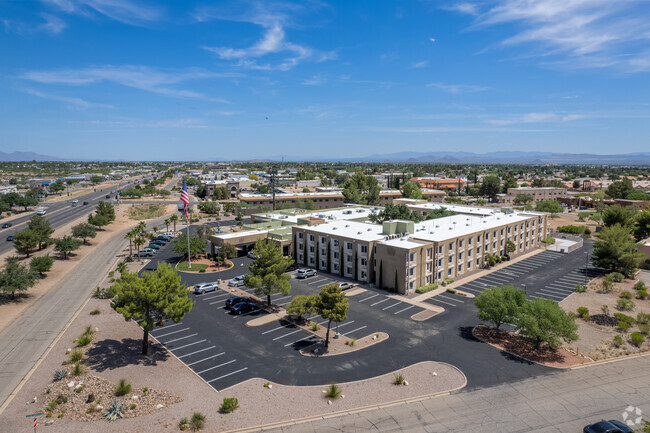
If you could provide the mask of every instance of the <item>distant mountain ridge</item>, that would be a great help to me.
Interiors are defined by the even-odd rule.
[[[0,151],[0,161],[6,162],[25,161],[40,161],[38,162],[47,161],[65,161],[69,159],[60,158],[52,156],[44,155],[32,152],[27,152],[15,151],[11,153],[8,153]]]

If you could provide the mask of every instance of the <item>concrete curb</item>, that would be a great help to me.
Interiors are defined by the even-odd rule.
[[[314,421],[324,420],[342,416],[355,414],[412,403],[418,402],[438,397],[449,395],[454,392],[464,388],[467,384],[467,378],[461,370],[454,366],[448,363],[433,361],[441,364],[446,365],[456,370],[463,376],[464,380],[462,385],[449,390],[408,398],[377,404],[320,415],[316,415],[302,418],[255,426],[232,430],[223,431],[222,433],[240,433],[269,430],[287,426],[298,425]],[[343,386],[353,383],[358,383],[375,379],[376,378],[370,378],[357,381],[348,382],[340,384]],[[416,366],[424,362],[411,365]]]
[[[619,357],[610,359],[606,359],[597,361],[593,361],[589,363],[571,367],[565,368],[568,370],[573,370],[592,367],[595,366],[613,363],[619,362],[642,357],[650,356],[650,352],[646,352],[644,353],[640,353]]]

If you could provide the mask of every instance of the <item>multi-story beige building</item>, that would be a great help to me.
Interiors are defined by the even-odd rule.
[[[516,197],[521,194],[528,194],[532,196],[532,202],[535,202],[543,200],[555,200],[560,197],[565,197],[567,193],[567,188],[547,187],[519,187],[517,188],[508,188],[507,194],[502,194],[498,196],[498,202],[505,204],[513,204]]]
[[[503,213],[497,209],[471,208],[455,206],[456,210],[465,212],[457,215],[414,223],[410,221],[386,221],[382,225],[351,221],[334,221],[316,225],[292,227],[295,260],[298,264],[311,267],[365,283],[371,283],[383,288],[402,293],[411,293],[418,287],[433,283],[439,283],[447,278],[458,279],[482,269],[485,253],[515,256],[542,246],[540,241],[548,235],[549,230],[546,213],[516,212]],[[508,244],[514,250],[508,252]]]
[[[302,201],[311,200],[318,209],[327,209],[345,206],[343,192],[331,191],[324,192],[296,193],[276,193],[275,198],[276,205],[287,205],[293,207]],[[262,194],[240,193],[239,198],[241,202],[251,205],[264,206],[262,205],[271,206],[273,199],[272,194]],[[379,196],[379,201],[378,205],[383,206],[388,203],[392,203],[394,199],[401,197],[401,192],[397,190],[381,190]]]

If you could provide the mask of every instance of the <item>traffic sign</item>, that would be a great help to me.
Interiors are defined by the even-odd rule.
[[[32,414],[26,415],[26,417],[34,417],[41,416],[44,414],[42,413],[36,413]]]

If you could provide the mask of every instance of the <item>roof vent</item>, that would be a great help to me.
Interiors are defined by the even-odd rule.
[[[358,233],[357,231],[357,235],[361,235],[363,233],[359,231]]]
[[[347,224],[346,223],[345,228],[349,228],[349,225]]]

